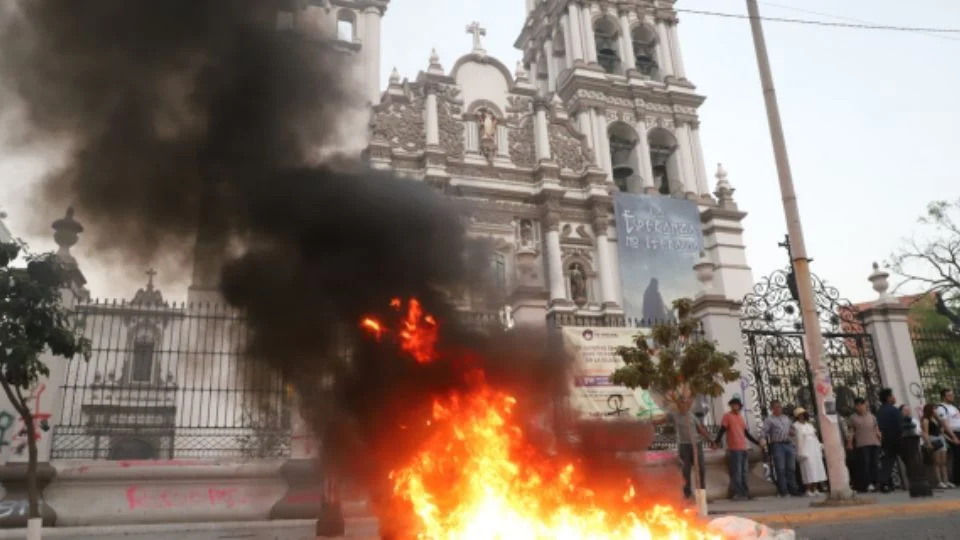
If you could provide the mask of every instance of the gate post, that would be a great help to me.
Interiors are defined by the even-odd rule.
[[[701,321],[706,338],[717,343],[719,351],[728,352],[736,352],[738,356],[737,362],[734,368],[745,374],[748,368],[745,356],[740,326],[741,303],[717,294],[700,294],[693,300],[691,316]],[[754,410],[758,404],[748,402],[748,397],[741,387],[740,381],[729,382],[722,396],[714,399],[711,405],[711,413],[717,426],[726,410],[726,404],[736,394],[740,396],[744,404],[744,410]]]
[[[909,308],[887,294],[889,274],[881,269],[874,263],[874,270],[869,279],[878,295],[878,300],[861,312],[865,330],[871,335],[883,384],[892,389],[899,402],[909,405],[916,416],[920,412],[924,399],[919,371],[913,347],[908,318]]]

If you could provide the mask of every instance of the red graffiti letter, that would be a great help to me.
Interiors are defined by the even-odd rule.
[[[235,488],[222,489],[212,488],[208,488],[208,495],[211,505],[215,505],[221,502],[225,504],[227,508],[232,508],[234,505],[233,495],[236,490]]]
[[[126,491],[126,497],[129,509],[134,510],[141,508],[146,507],[145,501],[146,497],[139,489],[137,486],[130,486]]]

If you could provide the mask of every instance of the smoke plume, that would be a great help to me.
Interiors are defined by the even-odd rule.
[[[364,342],[353,331],[364,314],[383,312],[391,298],[418,298],[443,324],[442,347],[472,351],[498,362],[487,366],[490,378],[505,387],[522,390],[530,403],[558,390],[561,370],[544,362],[542,337],[481,338],[459,327],[442,291],[477,286],[483,282],[483,248],[467,238],[458,208],[424,184],[354,167],[317,166],[318,149],[335,147],[342,135],[343,113],[358,107],[347,73],[349,59],[321,39],[308,39],[277,29],[277,0],[66,1],[23,0],[7,5],[0,21],[0,104],[6,114],[16,109],[20,119],[14,140],[29,145],[66,145],[66,162],[44,178],[38,194],[50,208],[74,206],[89,228],[85,239],[101,249],[123,253],[129,262],[146,263],[164,257],[187,258],[196,240],[213,251],[231,246],[219,282],[225,300],[248,314],[253,354],[296,385],[311,423],[321,435],[334,428],[341,430],[332,449],[361,478],[380,478],[391,460],[402,456],[403,444],[391,445],[393,456],[359,465],[349,460],[351,443],[370,446],[394,436],[398,416],[424,405],[426,396],[463,383],[459,366],[451,361],[423,368],[401,360],[387,345]],[[334,403],[317,388],[330,372],[340,375]],[[348,369],[338,360],[349,353],[354,360]]]

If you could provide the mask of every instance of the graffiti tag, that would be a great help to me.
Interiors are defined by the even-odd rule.
[[[275,495],[272,490],[263,489],[259,490],[240,487],[230,487],[222,488],[218,487],[171,489],[151,489],[134,485],[127,488],[125,494],[128,510],[152,510],[175,509],[203,506],[222,508],[233,508],[247,506],[268,499],[272,499]]]
[[[29,502],[26,500],[4,500],[0,502],[0,520],[4,520],[13,517],[18,518],[27,517],[29,510]]]

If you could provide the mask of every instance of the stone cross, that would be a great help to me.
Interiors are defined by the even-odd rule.
[[[475,21],[466,27],[466,33],[473,35],[473,52],[480,52],[484,51],[481,42],[481,36],[486,36],[486,29],[480,26],[478,22]]]
[[[156,272],[153,268],[149,268],[145,273],[148,277],[148,281],[147,286],[150,289],[152,289],[154,285],[153,280],[154,282],[154,278],[157,274],[157,270]]]

